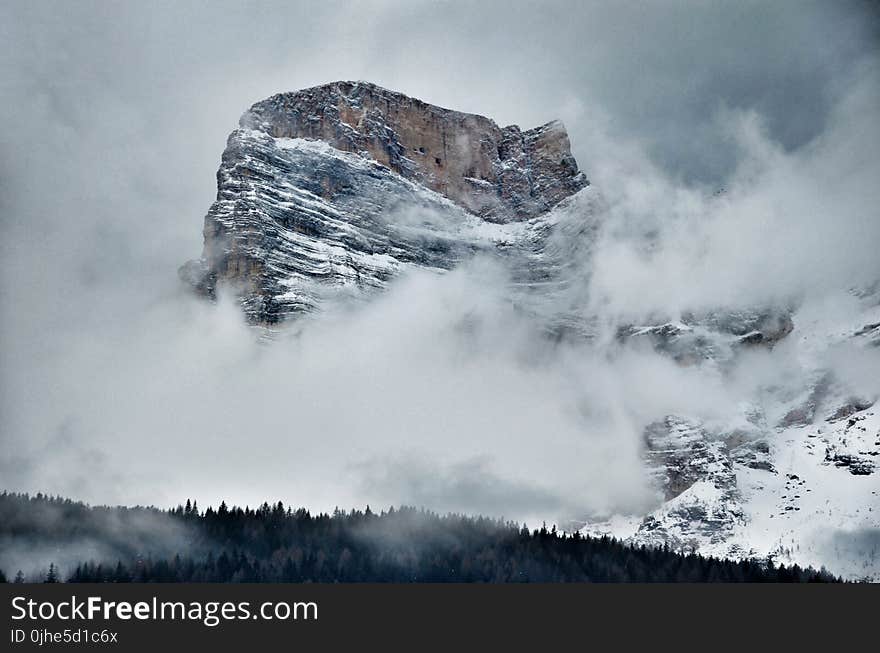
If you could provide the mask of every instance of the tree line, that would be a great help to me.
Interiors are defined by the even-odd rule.
[[[92,507],[62,498],[5,493],[0,496],[0,541],[37,544],[34,550],[50,549],[86,538],[91,547],[109,551],[103,557],[78,560],[62,573],[52,559],[48,571],[30,579],[18,571],[15,581],[82,582],[832,582],[840,580],[823,570],[777,565],[769,560],[734,561],[673,552],[669,548],[633,547],[608,537],[586,537],[578,533],[568,534],[543,526],[534,530],[508,521],[451,514],[442,515],[426,510],[406,507],[374,513],[371,509],[312,514],[306,509],[266,503],[257,508],[221,506],[202,510],[192,501],[173,509]]]

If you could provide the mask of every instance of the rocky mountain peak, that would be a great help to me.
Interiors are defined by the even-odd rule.
[[[554,121],[523,132],[516,124],[501,128],[492,120],[483,116],[445,109],[369,83],[342,81],[293,92],[278,94],[253,105],[239,123],[244,128],[260,130],[276,138],[304,138],[321,140],[341,151],[363,153],[397,173],[446,197],[467,210],[489,221],[504,222],[523,220],[541,214],[588,184],[571,153],[567,132],[561,122]]]
[[[500,127],[487,117],[444,109],[364,82],[339,82],[274,96],[252,105],[229,137],[217,175],[218,195],[205,218],[203,257],[181,267],[181,277],[212,298],[220,285],[233,289],[251,323],[269,325],[314,309],[330,296],[361,297],[381,288],[406,265],[448,270],[477,250],[496,250],[499,243],[530,247],[531,239],[517,240],[516,230],[535,231],[529,224],[589,184],[572,156],[566,129],[557,121],[524,132],[517,126]]]

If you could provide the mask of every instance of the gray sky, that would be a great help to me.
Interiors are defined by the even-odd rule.
[[[395,393],[416,412],[443,408],[450,421],[424,433],[425,444],[457,428],[461,453],[436,474],[455,493],[472,496],[476,477],[486,480],[486,496],[471,503],[472,510],[501,511],[502,497],[532,496],[528,510],[569,509],[564,498],[598,491],[587,479],[590,463],[560,475],[580,445],[589,454],[621,447],[615,441],[578,442],[567,387],[580,370],[543,371],[547,408],[510,422],[509,416],[534,394],[534,371],[524,374],[503,346],[463,377],[415,343],[377,360],[369,342],[349,345],[365,364],[392,361],[378,380],[385,393],[357,392],[376,375],[362,371],[339,381],[345,359],[323,335],[305,339],[315,347],[260,361],[229,307],[217,314],[179,294],[176,267],[200,253],[202,220],[215,194],[215,174],[227,135],[250,104],[272,94],[340,79],[365,79],[434,103],[529,127],[560,117],[566,122],[580,167],[611,197],[621,224],[648,230],[657,224],[686,251],[707,245],[726,265],[706,270],[707,283],[692,286],[692,258],[672,255],[642,267],[625,248],[608,247],[596,270],[597,288],[624,314],[644,301],[630,289],[644,287],[663,306],[725,292],[740,299],[770,276],[783,296],[829,280],[838,285],[876,267],[876,194],[878,21],[874,4],[865,2],[449,2],[163,2],[143,3],[10,1],[0,7],[0,327],[0,438],[6,439],[0,473],[12,489],[58,491],[93,500],[174,501],[194,492],[257,501],[275,497],[324,504],[374,493],[385,473],[374,461],[389,458],[388,470],[421,470],[428,463],[401,445],[402,433],[359,432],[364,411],[373,411],[373,426],[393,420],[397,407],[381,400]],[[287,472],[272,447],[295,461],[298,448],[275,440],[254,443],[253,433],[276,430],[289,418],[265,416],[288,401],[288,388],[309,385],[303,428],[331,433],[313,455],[327,462],[356,435],[388,445],[360,451],[355,469],[305,464]],[[215,448],[229,453],[193,484],[143,453],[168,450],[188,461],[212,459]],[[432,326],[392,301],[383,317],[364,315],[362,327],[375,335],[419,325],[430,336]],[[734,188],[732,203],[703,232],[704,194],[719,187]],[[777,231],[742,230],[794,198],[797,212],[773,223]],[[414,359],[434,368],[440,389],[423,387],[406,372]],[[428,498],[445,494],[414,476],[401,481],[411,496]],[[529,434],[553,424],[560,446],[536,450]],[[606,493],[638,495],[626,463]],[[702,385],[655,361],[646,376]],[[637,385],[646,368],[625,363],[613,371],[619,381]],[[321,477],[343,473],[362,480],[337,493]],[[333,391],[347,391],[360,412],[339,414]],[[462,288],[416,279],[432,292],[466,298]],[[471,436],[490,422],[497,425],[487,440],[472,446]],[[513,449],[495,468],[480,452]],[[487,378],[507,393],[481,397]],[[753,271],[729,285],[729,269]],[[269,472],[230,480],[265,463]],[[740,248],[732,255],[727,243],[745,232]],[[522,470],[545,453],[544,469]],[[816,256],[824,260],[823,277],[814,276]],[[408,301],[420,292],[405,288],[398,295]],[[653,396],[650,384],[633,396]],[[780,245],[799,254],[779,256]],[[523,444],[509,448],[506,435]]]

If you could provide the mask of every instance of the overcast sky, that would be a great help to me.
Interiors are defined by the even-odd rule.
[[[645,220],[688,213],[692,198],[747,182],[749,173],[762,168],[756,193],[733,208],[771,206],[798,196],[808,225],[827,225],[793,241],[804,253],[831,239],[839,245],[826,264],[835,283],[868,266],[877,231],[876,211],[865,213],[878,155],[848,155],[877,144],[878,16],[873,2],[768,2],[157,2],[145,3],[9,1],[0,5],[0,311],[0,435],[5,441],[0,469],[10,489],[59,491],[94,500],[176,501],[185,493],[220,497],[232,484],[216,470],[194,487],[178,474],[159,475],[160,464],[125,467],[149,448],[177,446],[176,454],[196,461],[214,447],[231,446],[236,458],[221,470],[232,478],[235,465],[259,467],[273,442],[248,455],[222,427],[234,423],[241,439],[279,424],[223,404],[236,392],[205,376],[239,375],[241,387],[259,387],[263,413],[286,401],[285,394],[262,387],[260,379],[284,379],[285,388],[312,383],[309,423],[317,428],[334,403],[316,409],[335,388],[329,378],[315,380],[301,370],[324,370],[327,359],[300,351],[280,358],[300,370],[290,378],[276,361],[265,368],[235,367],[253,355],[240,330],[178,297],[177,266],[200,253],[202,220],[216,192],[214,177],[227,136],[249,105],[272,94],[341,79],[364,79],[435,103],[528,128],[558,117],[565,121],[581,169]],[[425,472],[463,495],[472,494],[474,477],[491,478],[489,490],[472,508],[497,513],[504,497],[519,497],[528,514],[561,507],[559,495],[591,490],[583,479],[553,489],[540,485],[571,455],[566,404],[521,425],[504,421],[520,398],[533,394],[533,378],[519,378],[502,350],[466,382],[447,369],[444,405],[455,405],[488,379],[510,384],[508,397],[483,414],[476,400],[445,427],[467,431],[467,421],[500,419],[499,433],[519,433],[524,441],[541,424],[555,423],[562,444],[532,485],[492,477],[477,445],[441,471]],[[611,248],[596,278],[623,313],[644,300],[627,291],[654,282],[658,303],[700,297],[710,286],[684,287],[692,270],[688,259],[670,259],[661,271],[627,264],[623,281],[619,273],[628,254]],[[782,295],[816,283],[803,256],[774,258]],[[429,463],[400,455],[390,465],[405,477],[406,495],[431,502],[435,487],[414,484]],[[740,232],[742,213],[730,209],[717,220],[724,227],[699,240],[725,255],[730,236]],[[765,231],[741,241],[747,257],[729,263],[766,274]],[[374,448],[359,459],[363,482],[346,497],[370,491],[389,470],[373,465],[386,451]],[[427,400],[402,367],[389,367],[388,390],[403,394],[414,407]],[[236,490],[239,498],[261,500],[293,491],[279,482]],[[299,496],[326,504],[340,497],[325,486],[304,493]],[[531,443],[517,450],[506,471],[538,454]],[[351,431],[355,416],[338,415],[333,432]],[[387,324],[368,313],[363,324],[381,334]],[[552,374],[544,383],[548,393],[571,378]],[[377,409],[376,422],[394,418],[393,405]],[[793,221],[778,223],[778,239],[789,238]],[[633,203],[631,180],[649,180]],[[731,294],[756,285],[746,274]],[[396,304],[387,313],[417,321]],[[612,492],[623,494],[628,468]],[[481,449],[506,446],[492,436]],[[819,184],[842,170],[828,190]]]

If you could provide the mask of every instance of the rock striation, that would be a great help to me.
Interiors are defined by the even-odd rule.
[[[490,221],[503,222],[528,219],[545,212],[586,185],[587,181],[571,154],[568,136],[561,122],[556,120],[525,132],[515,125],[500,128],[489,117],[449,110],[365,82],[338,82],[296,92],[276,95],[254,105],[241,119],[241,127],[263,131],[275,138],[305,138],[323,141],[344,152],[362,153],[402,176],[446,197],[468,211]]]

